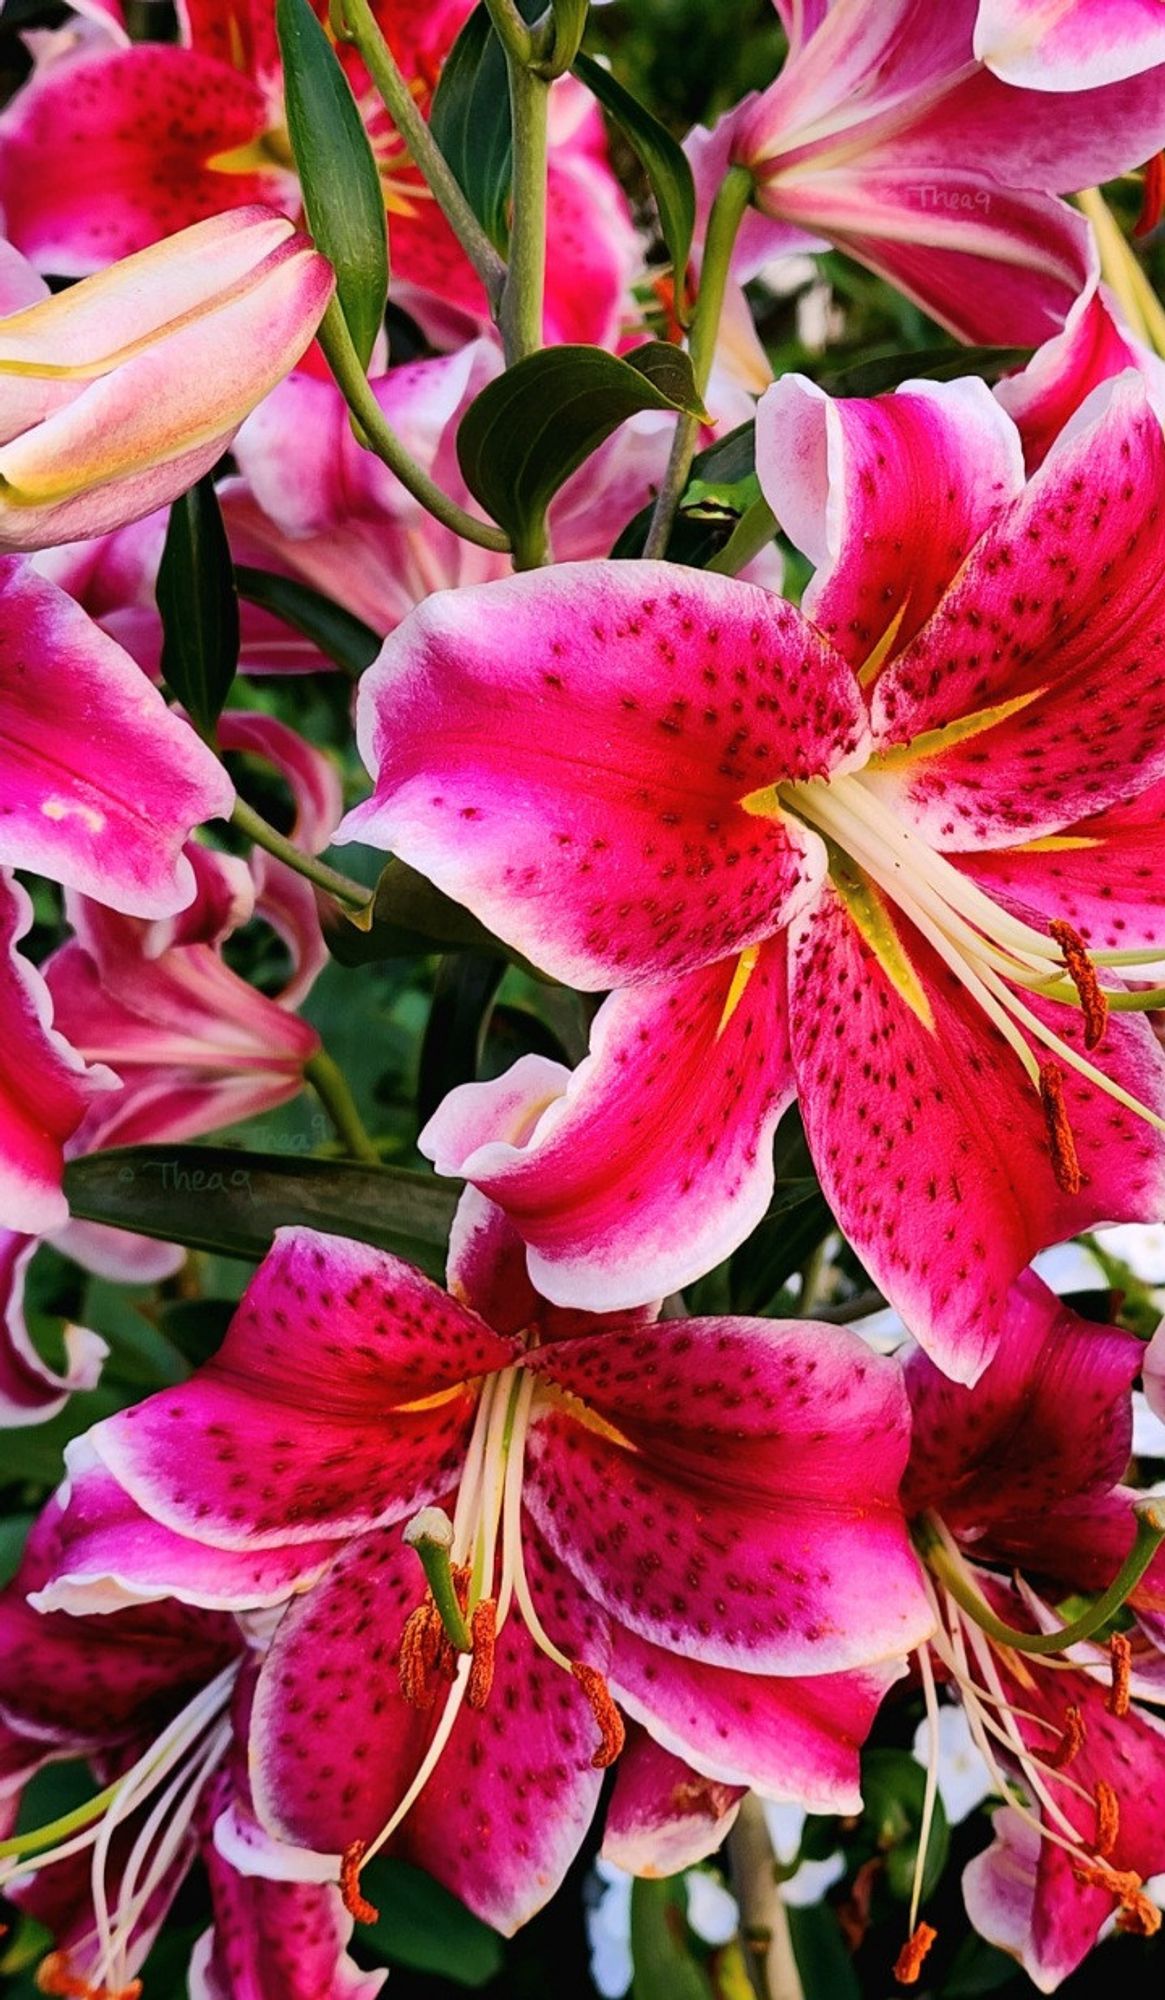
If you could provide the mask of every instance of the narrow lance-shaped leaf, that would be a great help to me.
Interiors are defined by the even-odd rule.
[[[638,156],[651,185],[659,213],[661,230],[676,277],[676,310],[682,317],[684,284],[695,226],[696,198],[691,168],[680,146],[655,117],[640,104],[608,70],[586,54],[578,53],[572,65],[573,73],[589,89],[616,124]]]
[[[248,602],[271,612],[312,642],[351,678],[357,679],[379,653],[383,641],[373,628],[319,591],[292,578],[238,564],[234,572],[239,596]]]
[[[539,559],[546,508],[563,483],[622,422],[642,410],[670,410],[705,417],[686,353],[668,343],[649,343],[621,359],[592,346],[566,345],[545,349],[526,358],[486,387],[466,412],[458,434],[458,459],[469,487],[488,512],[508,531],[519,561]]]
[[[508,211],[512,172],[512,126],[505,56],[484,6],[478,6],[466,21],[443,66],[430,112],[430,130],[480,224],[497,248],[504,253],[508,246]]]
[[[230,1148],[155,1145],[114,1149],[72,1161],[66,1169],[66,1190],[73,1216],[206,1251],[257,1261],[266,1254],[278,1226],[299,1224],[363,1241],[439,1270],[454,1211],[458,1190],[435,1177],[392,1167],[373,1168],[326,1160],[252,1153]]]
[[[239,613],[231,556],[212,477],[208,475],[172,504],[155,593],[163,625],[162,670],[166,683],[205,735],[212,736],[236,673],[239,647]]]
[[[384,202],[378,169],[358,110],[337,57],[308,0],[276,0],[276,24],[283,66],[288,130],[302,186],[308,224],[316,244],[336,272],[338,303],[362,365],[366,367],[383,320],[388,284],[388,257]]]

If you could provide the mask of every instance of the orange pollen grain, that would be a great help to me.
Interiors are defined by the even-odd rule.
[[[1062,1770],[1072,1762],[1084,1745],[1085,1733],[1082,1711],[1077,1705],[1071,1704],[1066,1708],[1063,1722],[1061,1741],[1046,1760],[1052,1769]]]
[[[470,1623],[473,1650],[466,1697],[469,1707],[476,1710],[482,1709],[487,1703],[494,1679],[496,1630],[496,1602],[492,1599],[483,1599],[475,1606]]]
[[[1079,932],[1064,920],[1056,919],[1048,923],[1049,934],[1060,947],[1065,968],[1078,993],[1084,1020],[1085,1047],[1090,1050],[1098,1046],[1104,1035],[1109,1009],[1109,1004],[1084,941]]]
[[[571,1663],[571,1672],[586,1697],[600,1732],[600,1742],[591,1759],[592,1768],[605,1769],[615,1761],[623,1749],[625,1741],[625,1728],[604,1677],[598,1670],[585,1663],[576,1661]]]
[[[1106,1781],[1098,1780],[1094,1789],[1096,1813],[1096,1827],[1095,1850],[1103,1858],[1108,1858],[1114,1849],[1119,1833],[1119,1804],[1116,1792]]]
[[[1109,1640],[1109,1648],[1112,1676],[1112,1687],[1106,1703],[1109,1712],[1117,1718],[1124,1718],[1129,1713],[1132,1651],[1128,1637],[1122,1633],[1112,1633]]]
[[[1153,1937],[1161,1927],[1162,1912],[1144,1893],[1135,1893],[1125,1902],[1116,1919],[1116,1928],[1124,1933],[1145,1937]]]
[[[925,1922],[920,1922],[899,1953],[894,1966],[894,1977],[901,1985],[912,1985],[918,1981],[923,1963],[937,1936],[936,1930]]]
[[[1165,154],[1158,152],[1145,164],[1144,173],[1141,211],[1132,233],[1135,238],[1141,238],[1149,234],[1159,224],[1165,203]]]
[[[1055,1180],[1061,1191],[1069,1195],[1079,1194],[1084,1184],[1065,1102],[1063,1073],[1055,1062],[1045,1061],[1039,1064],[1039,1091],[1044,1113]]]
[[[339,1887],[345,1907],[355,1921],[368,1924],[378,1921],[379,1911],[363,1894],[360,1887],[360,1870],[367,1844],[361,1840],[353,1841],[344,1851],[341,1860]]]

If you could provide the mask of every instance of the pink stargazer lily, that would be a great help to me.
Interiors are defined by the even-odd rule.
[[[190,2000],[373,2000],[386,1974],[360,1972],[345,1952],[353,1925],[327,1875],[332,1863],[267,1841],[252,1819],[243,1776],[246,1717],[261,1632],[226,1615],[162,1601],[90,1619],[32,1608],[60,1556],[62,1505],[54,1499],[34,1527],[18,1574],[0,1595],[0,1833],[9,1834],[24,1786],[40,1767],[63,1758],[89,1760],[105,1789],[52,1847],[34,1835],[11,1842],[16,1854],[0,1861],[6,1893],[52,1932],[55,1944],[37,1970],[38,1990],[79,2000],[137,2000],[143,1988],[136,1975],[192,1862],[200,1851],[212,1891],[213,1925],[195,1945],[189,1976]]]
[[[1000,78],[1031,91],[1056,93],[1086,91],[1165,65],[1165,25],[1158,0],[979,0],[974,32],[974,55]]]
[[[884,276],[963,339],[1037,343],[1062,323],[1084,280],[1089,238],[1081,217],[1058,198],[1139,165],[1165,142],[1165,108],[1160,73],[1165,47],[1136,75],[1100,64],[1055,91],[1003,82],[975,58],[976,0],[879,0],[834,0],[827,5],[777,0],[790,32],[789,61],[769,89],[744,100],[710,133],[696,133],[688,145],[706,202],[731,164],[745,165],[754,175],[758,211],[747,218],[739,245],[741,275],[749,275],[770,254],[831,242]]]
[[[569,565],[432,600],[391,638],[361,684],[357,735],[376,790],[339,831],[398,852],[534,962],[579,988],[617,988],[596,1018],[590,1056],[571,1080],[535,1059],[508,1079],[451,1093],[423,1140],[442,1172],[462,1173],[505,1207],[526,1240],[538,1288],[561,1303],[620,1308],[687,1284],[744,1240],[769,1203],[773,1128],[795,1094],[829,1204],[877,1282],[950,1372],[971,1380],[994,1351],[1006,1289],[1037,1249],[1104,1217],[1155,1218],[1165,1198],[1165,1063],[1148,1023],[1109,1008],[1095,967],[1163,940],[1156,863],[1165,742],[1158,711],[1165,594],[1159,564],[1165,441],[1136,376],[1108,385],[1026,484],[1016,427],[980,382],[910,385],[888,398],[835,403],[800,378],[786,378],[763,398],[757,427],[761,484],[787,530],[818,566],[801,612],[740,582],[655,564]]]
[[[930,1567],[938,1628],[920,1665],[934,1721],[934,1671],[956,1691],[1006,1807],[996,1818],[994,1846],[972,1863],[964,1879],[969,1914],[982,1934],[1017,1956],[1041,1991],[1049,1992],[1082,1961],[1113,1911],[1123,1927],[1151,1933],[1161,1920],[1140,1885],[1165,1867],[1160,1801],[1165,1775],[1165,1726],[1150,1708],[1165,1692],[1161,1658],[1144,1639],[1119,1635],[1109,1650],[1086,1637],[1057,1647],[1061,1621],[1042,1599],[1077,1593],[1104,1596],[1135,1546],[1137,1493],[1120,1485],[1132,1439],[1131,1387],[1145,1352],[1134,1335],[1083,1322],[1028,1273],[1011,1294],[1005,1340],[973,1389],[954,1385],[919,1351],[905,1362],[914,1438],[902,1495]],[[1127,1601],[1147,1634],[1159,1629],[1165,1602],[1165,1559],[1158,1553],[1130,1584]],[[1023,1649],[1032,1637],[1048,1633],[1046,1655]]]
[[[275,1581],[298,1592],[278,1627],[256,1693],[250,1756],[256,1811],[273,1835],[341,1855],[349,1906],[359,1911],[358,1868],[389,1838],[498,1927],[512,1931],[553,1893],[575,1853],[624,1736],[620,1708],[701,1777],[848,1812],[857,1804],[857,1752],[879,1700],[932,1620],[894,1495],[908,1441],[900,1372],[847,1334],[801,1324],[732,1319],[671,1322],[554,1312],[530,1288],[518,1241],[498,1211],[469,1191],[453,1231],[448,1295],[407,1265],[365,1246],[299,1229],[283,1230],[245,1297],[220,1355],[185,1384],[97,1427],[79,1450],[203,1570],[203,1602],[253,1605]],[[174,1588],[174,1552],[99,1521],[91,1537],[80,1527],[63,1558],[52,1603],[100,1602],[102,1590]]]
[[[230,206],[262,202],[298,218],[302,204],[285,124],[281,70],[270,0],[187,0],[180,8],[181,43],[89,46],[41,65],[0,116],[0,199],[10,239],[47,272],[86,273]],[[550,106],[549,229],[558,250],[548,272],[545,338],[612,345],[641,255],[628,204],[609,164],[601,115],[589,93],[570,76],[555,84]],[[457,345],[490,324],[485,292],[384,109],[355,50],[340,44],[339,53],[368,129],[383,185],[392,250],[393,296],[440,345]],[[440,0],[420,8],[396,0],[373,0],[373,12],[426,117],[443,64],[474,0]],[[321,18],[328,18],[327,0],[314,0]]]
[[[78,284],[0,318],[0,549],[33,549],[106,532],[162,507],[192,484],[220,458],[244,417],[299,359],[315,332],[335,286],[331,267],[304,235],[273,210],[251,205],[197,224]]]

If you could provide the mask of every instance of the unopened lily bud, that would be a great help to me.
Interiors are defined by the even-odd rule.
[[[0,550],[36,549],[105,533],[167,504],[213,466],[246,416],[292,368],[310,342],[334,288],[332,269],[303,233],[272,209],[253,205],[194,225],[53,296],[0,319]]]

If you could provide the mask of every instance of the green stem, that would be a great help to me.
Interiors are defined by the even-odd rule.
[[[758,496],[737,521],[725,546],[704,566],[707,571],[734,577],[770,543],[776,531],[776,519],[764,496]]]
[[[339,17],[342,34],[357,47],[375,87],[417,167],[487,291],[492,307],[497,308],[506,274],[505,264],[479,223],[462,190],[435,141],[373,15],[368,0],[335,0],[333,15]]]
[[[336,299],[330,301],[317,336],[335,378],[367,444],[428,512],[462,538],[484,548],[506,554],[509,549],[508,539],[500,529],[471,515],[438,486],[411,456],[386,421],[367,380]]]
[[[1165,1513],[1147,1500],[1132,1503],[1136,1529],[1133,1547],[1109,1588],[1078,1618],[1050,1633],[1030,1633],[1011,1626],[997,1616],[971,1583],[958,1557],[947,1548],[937,1525],[925,1517],[914,1529],[915,1543],[923,1559],[958,1604],[989,1637],[1017,1652],[1046,1656],[1058,1654],[1092,1637],[1121,1609],[1144,1574],[1165,1537]]]
[[[730,169],[716,196],[709,219],[698,293],[689,333],[689,351],[697,393],[703,398],[711,373],[733,248],[754,185],[749,170],[738,166]],[[688,479],[699,431],[699,419],[685,414],[678,420],[668,467],[656,501],[643,556],[655,558],[664,556],[678,507]]]
[[[1105,997],[1110,1009],[1114,1011],[1151,1011],[1165,1007],[1165,986],[1138,990],[1116,990],[1104,988]]]
[[[304,1066],[304,1076],[313,1087],[347,1152],[352,1158],[380,1166],[380,1155],[364,1126],[345,1076],[332,1057],[321,1048]]]
[[[535,56],[535,35],[531,25],[526,22],[514,0],[485,0],[485,6],[505,54],[519,64],[528,65]]]
[[[118,1779],[70,1813],[39,1827],[0,1841],[0,1859],[19,1857],[39,1849],[53,1846],[85,1828],[102,1815],[115,1798],[122,1781]]]
[[[370,913],[374,891],[333,869],[315,857],[305,853],[274,828],[253,808],[242,799],[237,799],[231,815],[232,824],[256,844],[331,896],[357,918]]]
[[[513,205],[508,272],[502,294],[498,321],[508,367],[540,349],[543,337],[546,247],[549,84],[506,46],[513,135]]]

